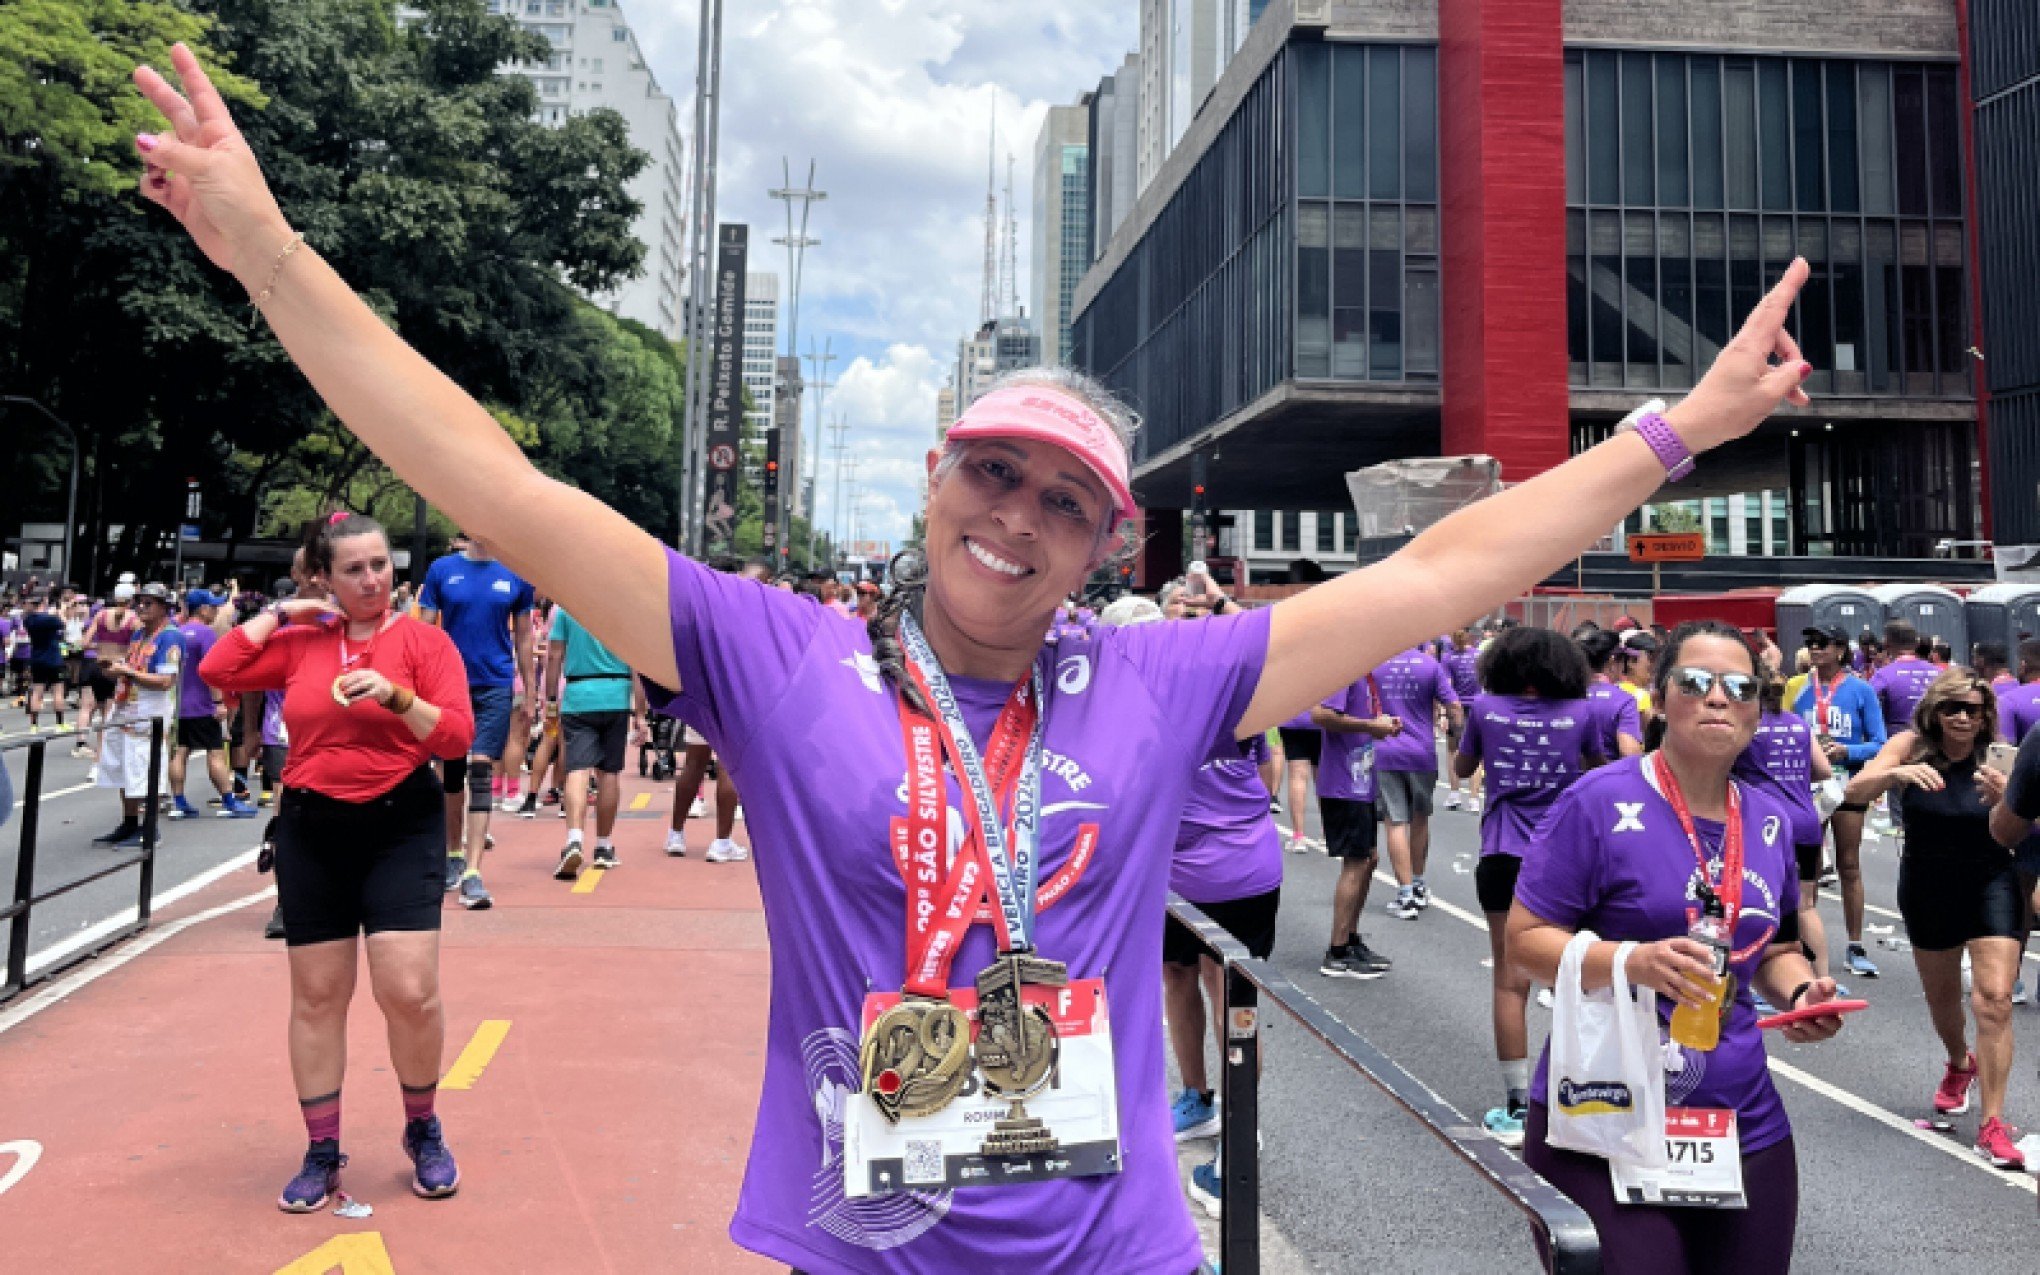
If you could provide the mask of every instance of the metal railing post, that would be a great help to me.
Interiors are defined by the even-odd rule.
[[[1258,1034],[1258,990],[1238,966],[1229,959],[1224,960],[1225,1033],[1221,1083],[1221,1194],[1220,1247],[1223,1271],[1257,1275],[1260,1271],[1258,1092],[1259,1079]]]
[[[30,924],[30,901],[33,897],[39,825],[39,811],[46,745],[39,741],[30,746],[21,823],[13,906],[14,913],[10,926],[5,987],[9,991],[25,986]]]
[[[152,720],[151,728],[147,793],[142,820],[142,855],[139,863],[137,917],[139,927],[146,927],[150,919],[156,854],[163,755],[166,744],[164,718],[158,717]]]

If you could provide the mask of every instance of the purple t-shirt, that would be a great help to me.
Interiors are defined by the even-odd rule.
[[[218,641],[218,635],[210,625],[193,620],[177,626],[182,638],[185,652],[184,673],[180,680],[178,711],[181,718],[211,717],[216,709],[212,690],[197,673],[204,657]]]
[[[263,746],[278,747],[288,747],[288,738],[283,716],[285,693],[281,691],[266,691],[264,695],[264,704],[261,728],[261,738]]]
[[[1545,701],[1537,698],[1480,694],[1470,702],[1458,753],[1483,761],[1488,802],[1481,822],[1481,853],[1523,856],[1534,842],[1537,827],[1558,796],[1583,773],[1582,754],[1601,755],[1589,704],[1582,700]]]
[[[1870,678],[1871,688],[1875,691],[1882,707],[1888,736],[1910,729],[1915,707],[1942,670],[1930,663],[1911,656],[1893,660]]]
[[[1822,823],[1812,797],[1812,734],[1805,720],[1792,712],[1763,713],[1751,743],[1737,761],[1735,773],[1738,778],[1766,786],[1794,812],[1792,829],[1794,846],[1819,846],[1822,842]]]
[[[1482,692],[1477,670],[1482,651],[1476,646],[1470,645],[1466,647],[1454,647],[1448,651],[1443,660],[1454,691],[1462,702],[1469,702]]]
[[[1319,729],[1312,720],[1310,710],[1306,710],[1281,724],[1280,729],[1285,730],[1315,730]]]
[[[1374,772],[1377,761],[1378,741],[1367,733],[1324,730],[1316,787],[1320,797],[1372,803],[1376,795]],[[1324,701],[1324,707],[1355,718],[1366,719],[1380,715],[1367,681],[1363,679],[1337,695]]]
[[[1619,737],[1625,735],[1642,744],[1641,718],[1637,701],[1633,696],[1611,682],[1595,681],[1588,685],[1587,699],[1596,727],[1601,756],[1610,760],[1620,757]]]
[[[971,1268],[1190,1272],[1203,1260],[1178,1177],[1162,1050],[1160,954],[1172,851],[1188,790],[1204,762],[1238,753],[1233,735],[1266,659],[1269,608],[1234,617],[1095,630],[1042,651],[1045,709],[1041,880],[1063,868],[1084,825],[1099,829],[1085,873],[1038,919],[1037,947],[1077,979],[1103,977],[1111,1010],[1124,1171],[1113,1176],[846,1199],[843,1186],[842,1112],[858,1095],[861,1008],[867,991],[902,986],[906,890],[889,846],[890,821],[907,815],[906,763],[896,697],[882,680],[865,632],[794,596],[669,554],[669,601],[680,690],[670,711],[699,730],[749,793],[747,816],[768,930],[788,947],[771,965],[771,997],[763,1092],[731,1236],[739,1246],[813,1272],[950,1272]],[[981,747],[1011,687],[957,678],[967,725]],[[990,926],[973,927],[952,966],[951,984],[967,986],[995,954]],[[962,796],[950,782],[951,852],[960,843]]]
[[[1193,780],[1186,797],[1169,876],[1169,889],[1194,903],[1217,903],[1254,897],[1279,888],[1284,870],[1280,831],[1270,813],[1269,793],[1257,769],[1272,756],[1264,735],[1239,744],[1237,755],[1205,763]]]
[[[1434,719],[1435,703],[1461,703],[1442,664],[1417,648],[1411,648],[1378,667],[1373,674],[1386,712],[1402,719],[1401,732],[1376,744],[1375,763],[1379,769],[1408,772],[1435,772],[1438,763]]]
[[[2040,724],[2040,682],[2032,682],[2006,689],[1998,695],[1998,710],[1999,736],[2001,740],[2017,745],[2034,725]]]
[[[1561,794],[1539,831],[1539,853],[1524,859],[1516,899],[1533,913],[1566,929],[1590,929],[1606,940],[1648,942],[1685,935],[1698,914],[1699,865],[1676,817],[1646,767],[1647,757],[1623,759],[1589,773]],[[1736,997],[1715,1051],[1666,1050],[1666,1105],[1733,1108],[1738,1112],[1742,1147],[1747,1153],[1777,1143],[1791,1133],[1785,1112],[1769,1073],[1750,984],[1783,917],[1798,910],[1798,882],[1789,830],[1790,814],[1768,788],[1741,784],[1745,883],[1730,967],[1736,978]],[[1723,824],[1695,819],[1708,856],[1710,880],[1719,876]],[[1538,1064],[1531,1092],[1539,1103],[1548,1093],[1549,1045]],[[1674,1002],[1660,996],[1661,1033],[1668,1024]]]

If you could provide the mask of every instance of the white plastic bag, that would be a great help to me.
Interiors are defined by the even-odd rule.
[[[1583,992],[1580,974],[1585,952],[1600,937],[1582,930],[1566,946],[1556,981],[1548,1076],[1548,1144],[1648,1169],[1666,1167],[1664,1072],[1658,1030],[1657,995],[1652,988],[1630,986],[1625,965],[1636,943],[1622,942],[1614,957],[1611,989],[1590,994]]]

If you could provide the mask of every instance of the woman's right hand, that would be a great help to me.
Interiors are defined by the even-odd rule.
[[[1895,768],[1892,773],[1893,781],[1930,791],[1940,791],[1946,788],[1945,778],[1932,766],[1926,763],[1913,763]]]
[[[1627,964],[1627,972],[1630,982],[1647,986],[1677,1003],[1696,1008],[1707,1003],[1714,976],[1714,965],[1707,947],[1690,938],[1676,937],[1638,946],[1631,954]]]
[[[181,42],[172,46],[172,64],[189,95],[181,94],[151,67],[141,66],[133,72],[136,85],[172,124],[171,133],[137,135],[136,144],[147,170],[141,185],[142,196],[170,211],[210,261],[240,278],[251,294],[264,283],[259,276],[292,234],[266,183],[257,160],[233,122],[226,105],[190,50]]]
[[[297,597],[274,604],[280,620],[288,624],[306,624],[323,622],[326,618],[343,616],[341,610],[325,599]]]

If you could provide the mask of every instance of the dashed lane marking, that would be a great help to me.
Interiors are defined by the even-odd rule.
[[[594,892],[607,870],[602,868],[592,868],[581,873],[571,888],[571,893],[580,894],[588,894]]]
[[[649,793],[639,793],[632,798],[629,809],[633,811],[642,811],[648,809],[653,795]]]
[[[357,1232],[335,1235],[317,1248],[277,1270],[274,1275],[327,1275],[337,1267],[342,1275],[396,1275],[393,1262],[379,1232]]]
[[[502,1044],[512,1024],[510,1020],[485,1020],[477,1028],[471,1039],[442,1079],[439,1087],[443,1090],[470,1090],[476,1084]]]

